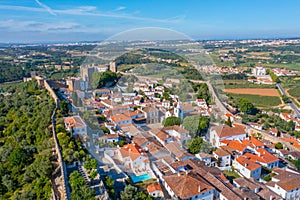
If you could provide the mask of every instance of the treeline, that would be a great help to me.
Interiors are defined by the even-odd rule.
[[[224,74],[220,77],[222,77],[222,80],[247,80],[247,75],[243,73],[238,73],[240,74]]]
[[[10,64],[10,63],[5,62],[1,64],[0,71],[0,83],[21,80],[23,79],[23,75],[26,77],[30,76],[30,68],[27,68],[24,64],[23,66],[19,66],[14,64]],[[24,70],[21,68],[24,67]]]
[[[126,53],[118,57],[115,61],[117,65],[128,64],[133,64],[150,63],[154,61],[150,59],[148,57],[150,56],[162,59],[170,59],[175,61],[180,62],[188,63],[188,61],[182,57],[177,54],[161,49],[145,48],[147,49],[142,49]],[[173,63],[169,63],[171,66],[172,64],[176,66],[179,64]]]
[[[276,76],[274,72],[269,69],[267,69],[267,72],[270,76],[273,82],[278,83],[280,83],[280,80],[278,76]]]
[[[193,90],[197,93],[197,98],[205,99],[208,104],[212,104],[212,101],[209,89],[206,83],[193,83],[191,82]]]
[[[0,158],[1,162],[0,167],[0,199],[49,199],[51,195],[51,185],[50,178],[52,169],[51,156],[51,149],[53,145],[52,135],[50,126],[51,122],[51,116],[55,106],[53,101],[46,90],[41,90],[35,81],[30,82],[14,84],[0,88],[1,92],[6,92],[9,94],[0,96]]]

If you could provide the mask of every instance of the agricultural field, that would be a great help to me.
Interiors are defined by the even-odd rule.
[[[224,91],[227,93],[237,94],[248,95],[256,95],[266,97],[266,96],[271,97],[279,97],[280,95],[278,91],[278,90],[271,88],[236,88],[234,89],[225,89]]]
[[[275,88],[275,85],[258,84],[255,84],[251,83],[247,80],[223,80],[224,87],[229,89],[238,88]]]
[[[298,101],[300,101],[300,86],[296,87],[293,87],[295,88],[288,90],[288,93],[292,96],[296,98],[297,98]]]
[[[281,100],[279,96],[264,96],[260,95],[246,94],[241,94],[227,93],[228,96],[233,98],[233,99],[237,100],[241,98],[245,98],[249,99],[250,102],[254,104],[254,106],[258,107],[259,108],[266,108],[275,107],[281,105]]]

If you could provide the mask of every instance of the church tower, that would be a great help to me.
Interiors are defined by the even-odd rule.
[[[183,119],[183,111],[180,105],[180,100],[179,102],[178,100],[177,105],[174,109],[174,116],[179,117],[182,121]]]

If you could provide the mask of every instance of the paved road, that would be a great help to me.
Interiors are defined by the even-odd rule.
[[[294,111],[298,118],[300,118],[300,111],[298,107],[297,107],[293,101],[290,103],[287,104],[294,110]],[[287,96],[286,92],[285,91],[280,84],[281,83],[277,83],[276,85],[282,95]]]

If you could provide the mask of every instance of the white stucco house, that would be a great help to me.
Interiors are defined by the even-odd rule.
[[[247,178],[251,178],[251,177],[255,179],[259,179],[261,174],[261,165],[258,164],[252,161],[245,157],[241,156],[240,156],[236,158],[233,163],[233,167],[241,174],[245,177]]]
[[[226,125],[222,125],[216,126],[211,127],[209,134],[209,140],[213,145],[214,146],[218,147],[221,145],[221,141],[224,140],[243,140],[245,139],[247,135],[246,132],[246,128],[244,125],[240,124],[233,124],[232,127]]]
[[[65,126],[68,131],[72,133],[72,135],[86,135],[87,133],[87,126],[83,120],[80,116],[76,115],[76,116],[69,117],[65,117],[64,120]]]

